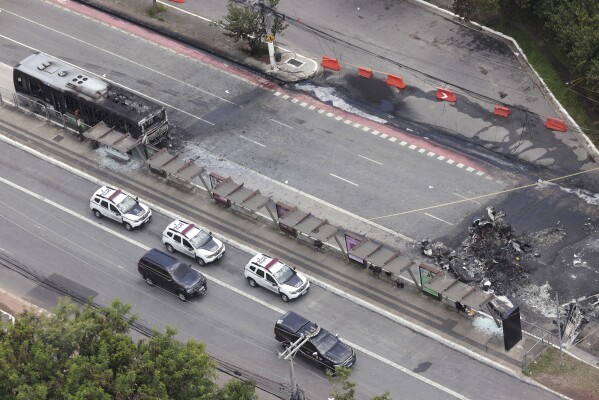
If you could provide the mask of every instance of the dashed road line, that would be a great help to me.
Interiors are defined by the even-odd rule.
[[[281,122],[274,119],[270,118],[270,120],[276,123],[286,127],[290,129],[293,129],[293,127]]]
[[[248,138],[242,135],[238,135],[242,138],[253,143],[263,147],[266,148],[267,146],[258,142]]]
[[[360,154],[356,154],[360,157],[367,160],[380,165],[384,165],[383,164],[375,160],[369,158]]]
[[[459,194],[455,192],[452,192],[453,194],[466,200],[472,201],[473,202],[479,205],[483,204],[473,199],[468,198]]]
[[[334,174],[330,173],[330,175],[336,178],[346,182],[350,184],[355,186],[359,186],[359,185],[353,182],[338,176]]]
[[[454,224],[437,217],[427,213],[424,213],[424,215],[426,215],[434,219],[438,220],[447,224],[453,226]]]

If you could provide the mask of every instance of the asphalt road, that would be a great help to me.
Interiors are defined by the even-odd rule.
[[[162,47],[42,2],[30,1],[4,4],[0,29],[1,62],[13,65],[36,49],[44,50],[115,82],[148,95],[167,106],[174,131],[175,145],[183,149],[186,156],[210,162],[210,168],[217,172],[228,171],[234,176],[246,176],[258,172],[287,186],[298,189],[413,238],[440,239],[453,246],[459,245],[471,220],[482,213],[486,205],[492,204],[506,212],[509,221],[519,233],[542,231],[554,227],[561,220],[566,228],[563,240],[541,248],[539,262],[530,272],[533,288],[511,294],[524,302],[532,297],[543,303],[544,294],[539,287],[558,291],[564,299],[592,293],[599,279],[595,268],[589,264],[598,252],[595,246],[588,245],[597,234],[596,229],[585,230],[585,220],[596,216],[592,184],[577,178],[560,181],[560,185],[496,195],[520,183],[535,183],[539,176],[556,177],[539,169],[520,168],[509,160],[497,162],[498,169],[484,162],[468,149],[468,155],[446,148],[434,148],[434,153],[417,150],[434,144],[423,137],[423,146],[411,150],[409,145],[371,134],[333,117],[310,110],[307,104],[286,101],[259,87],[265,82],[252,74],[178,45],[173,47],[188,57],[167,50],[168,43]],[[483,177],[439,159],[446,156],[469,162],[487,174]],[[582,192],[576,187],[588,187],[590,192]],[[430,210],[424,208],[447,204]],[[548,317],[552,312],[541,312]],[[262,188],[260,183],[251,186]]]
[[[498,192],[505,188],[508,177],[499,170],[459,152],[437,147],[423,139],[420,145],[431,149],[421,152],[410,147],[411,143],[401,145],[402,139],[382,138],[299,104],[286,101],[259,87],[262,82],[244,71],[223,67],[223,63],[198,53],[189,58],[170,52],[164,48],[49,5],[31,0],[5,6],[0,41],[3,50],[0,61],[12,65],[31,53],[33,49],[42,50],[122,85],[146,94],[167,106],[176,143],[184,142],[185,151],[196,158],[207,153],[233,162],[243,168],[253,170],[369,219],[409,211],[405,216],[381,220],[384,225],[413,238],[426,237],[430,231],[449,232],[454,224],[482,207],[493,195],[477,202],[465,202],[426,213],[410,212],[415,209]],[[487,175],[477,175],[475,171],[484,171]],[[467,171],[468,163],[475,168]],[[450,165],[448,159],[457,160]]]
[[[97,189],[95,185],[3,143],[0,147],[0,207],[2,251],[52,280],[100,304],[108,304],[116,297],[131,305],[144,325],[162,329],[168,324],[176,327],[182,340],[193,338],[206,342],[211,354],[272,380],[282,382],[286,380],[286,365],[273,354],[279,348],[271,333],[274,322],[284,310],[293,310],[323,324],[357,349],[358,360],[351,377],[358,384],[357,398],[367,398],[388,390],[394,398],[476,399],[484,393],[486,398],[510,398],[547,399],[554,396],[496,370],[317,287],[299,300],[285,305],[276,295],[261,289],[251,289],[243,279],[242,268],[251,256],[229,245],[222,261],[204,268],[196,267],[210,278],[207,295],[184,304],[175,295],[147,285],[136,272],[137,259],[150,247],[161,247],[160,234],[171,219],[155,211],[151,224],[130,233],[113,221],[96,219],[89,209],[89,196]],[[3,271],[0,286],[43,307],[51,307],[57,298],[55,294],[13,273]],[[298,358],[296,371],[301,387],[312,398],[323,398],[331,390],[321,370]]]

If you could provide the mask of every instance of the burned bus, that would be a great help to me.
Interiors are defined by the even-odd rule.
[[[74,119],[78,116],[88,125],[92,126],[102,121],[107,125],[123,133],[128,133],[135,139],[141,138],[146,143],[155,143],[163,139],[167,134],[169,126],[166,111],[161,105],[91,75],[65,62],[43,53],[39,53],[28,56],[13,68],[14,86],[17,92],[36,103]]]

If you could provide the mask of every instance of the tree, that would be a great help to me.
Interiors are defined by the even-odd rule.
[[[333,372],[327,369],[327,377],[329,381],[335,389],[330,393],[330,397],[335,400],[355,400],[355,390],[356,384],[350,381],[349,378],[351,373],[351,369],[344,367],[340,367]],[[371,400],[391,400],[388,391],[382,395],[373,397]]]
[[[234,380],[220,388],[213,381],[216,375],[215,363],[206,352],[205,344],[192,340],[182,343],[175,339],[176,329],[169,327],[162,333],[155,331],[151,338],[134,343],[129,334],[129,326],[136,321],[136,317],[130,315],[130,306],[115,300],[110,307],[96,309],[89,304],[80,309],[67,299],[61,299],[51,315],[46,317],[29,310],[18,317],[15,324],[0,330],[0,398],[31,400],[44,399],[100,400],[149,399],[215,399],[226,400],[235,398],[247,400],[255,400],[255,386],[253,382],[241,382]]]
[[[466,21],[474,20],[487,15],[498,10],[499,6],[498,0],[454,0],[452,6],[452,11]]]
[[[222,26],[225,30],[224,34],[232,39],[236,43],[242,40],[246,42],[249,48],[249,54],[254,55],[259,54],[263,47],[263,39],[269,34],[277,35],[282,32],[288,26],[283,23],[283,17],[275,11],[278,4],[279,0],[266,0],[266,4],[261,2],[256,5],[246,4],[240,4],[234,0],[228,0],[227,7],[227,13],[224,20],[215,21],[213,24]],[[264,13],[274,13],[274,20],[271,32],[267,32],[264,22]]]

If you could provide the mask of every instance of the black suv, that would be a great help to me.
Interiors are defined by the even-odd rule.
[[[150,285],[159,285],[177,294],[182,301],[186,301],[189,298],[205,293],[207,289],[207,280],[205,276],[191,268],[190,264],[183,263],[172,256],[157,249],[151,249],[138,261],[138,270],[146,282]]]
[[[303,336],[310,337],[300,349],[299,353],[326,369],[327,368],[334,371],[336,367],[352,367],[356,360],[355,351],[336,336],[296,313],[289,311],[280,317],[276,323],[274,330],[276,340],[280,342],[286,347]]]

